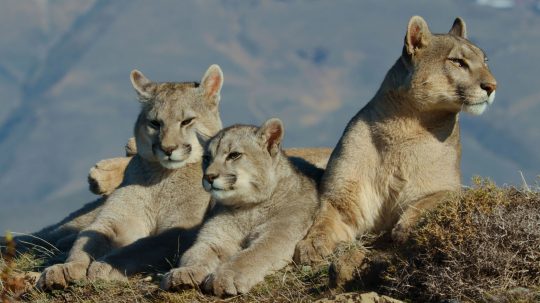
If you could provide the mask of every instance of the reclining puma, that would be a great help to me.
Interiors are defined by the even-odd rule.
[[[297,245],[296,256],[297,261],[307,263],[319,260],[332,252],[339,241],[352,241],[357,236],[368,231],[392,230],[392,237],[399,243],[407,238],[409,229],[423,211],[433,207],[442,200],[447,193],[460,190],[460,140],[458,118],[460,111],[479,115],[493,102],[497,84],[487,65],[487,58],[483,51],[466,39],[466,28],[463,19],[457,18],[448,34],[432,34],[422,17],[414,16],[409,20],[402,55],[388,72],[376,95],[348,124],[329,161],[320,186],[321,209],[305,239]]]
[[[38,282],[39,287],[47,289],[65,287],[69,282],[86,278],[123,279],[124,275],[144,270],[146,266],[166,266],[166,258],[172,259],[179,246],[184,249],[190,245],[194,237],[193,233],[201,223],[210,202],[210,197],[200,185],[202,148],[197,139],[197,133],[210,137],[222,128],[218,107],[223,78],[220,67],[212,64],[205,74],[200,85],[194,82],[172,83],[158,83],[150,81],[137,71],[131,72],[131,80],[142,104],[134,130],[137,146],[137,153],[129,163],[122,186],[108,197],[93,222],[79,233],[65,263],[46,268]],[[145,241],[156,242],[151,250],[137,251],[138,244]],[[148,236],[157,236],[157,241]]]
[[[235,125],[222,130],[206,144],[203,162],[204,174],[203,185],[216,201],[216,205],[202,227],[193,246],[181,257],[180,267],[170,271],[162,281],[162,288],[167,289],[204,286],[207,290],[219,296],[234,295],[247,292],[256,284],[262,281],[267,274],[280,269],[291,262],[296,243],[302,239],[311,225],[318,205],[317,185],[324,170],[299,159],[287,157],[280,147],[284,131],[282,123],[279,119],[270,119],[260,127],[241,125]]]
[[[200,85],[196,83],[155,83],[147,79],[139,72],[133,71],[131,75],[132,83],[142,103],[142,109],[135,127],[135,140],[130,140],[127,147],[128,156],[136,153],[135,157],[111,159],[109,163],[123,163],[113,172],[120,173],[121,187],[97,205],[91,212],[78,217],[74,213],[73,218],[54,230],[72,225],[70,237],[74,237],[79,229],[83,229],[73,247],[65,264],[56,265],[45,269],[38,284],[43,288],[54,288],[65,287],[69,282],[85,278],[124,279],[126,275],[144,270],[150,265],[156,268],[169,266],[168,261],[189,247],[196,231],[210,205],[210,197],[203,189],[200,182],[202,174],[200,161],[202,148],[195,135],[211,136],[222,128],[218,107],[224,75],[216,64],[208,69]],[[325,165],[330,153],[330,149],[293,149],[293,154],[305,156],[321,166]],[[142,246],[155,248],[150,251],[141,251]],[[178,242],[180,236],[184,237],[180,242],[180,252]]]

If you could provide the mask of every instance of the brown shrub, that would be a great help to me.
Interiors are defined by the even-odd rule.
[[[423,216],[405,247],[395,248],[390,258],[385,258],[383,267],[375,252],[369,259],[370,267],[377,266],[383,270],[379,274],[381,284],[377,288],[391,295],[416,301],[439,301],[451,299],[462,301],[485,302],[540,302],[540,222],[540,196],[539,192],[521,191],[513,187],[501,188],[486,180],[476,180],[474,187],[449,198],[436,209]]]

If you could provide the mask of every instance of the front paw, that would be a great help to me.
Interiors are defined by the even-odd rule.
[[[109,264],[101,261],[93,261],[88,269],[87,278],[91,280],[122,281],[127,281],[127,278],[125,274],[119,270],[115,268]]]
[[[136,155],[137,153],[136,141],[134,137],[131,137],[128,141],[125,146],[126,157],[132,157]]]
[[[89,188],[92,193],[100,195],[109,195],[120,185],[122,181],[125,168],[125,160],[122,158],[114,158],[102,160],[95,164],[95,166],[90,169],[88,177]]]
[[[204,284],[204,289],[208,292],[213,294],[219,297],[234,296],[239,294],[246,293],[250,290],[251,286],[248,279],[242,279],[235,271],[227,269],[222,269],[224,270],[219,270],[214,273],[209,275]]]
[[[179,290],[193,288],[197,288],[204,280],[207,277],[208,273],[204,268],[200,267],[193,266],[191,267],[182,267],[173,269],[166,274],[163,278],[161,282],[160,287],[165,290]]]
[[[39,279],[37,283],[37,288],[44,290],[63,289],[67,287],[69,283],[79,280],[85,279],[86,275],[86,266],[82,264],[78,263],[66,263],[64,264],[57,264],[49,267],[44,270]]]
[[[397,223],[395,227],[393,228],[391,233],[392,241],[397,244],[400,245],[405,244],[410,237],[411,233],[411,229],[405,225],[401,223]]]
[[[361,268],[365,261],[367,250],[364,248],[359,246],[347,244],[342,249],[338,249],[338,252],[330,265],[328,269],[329,287],[332,288],[346,288],[346,284],[354,283]]]
[[[314,236],[309,236],[305,239],[299,242],[296,247],[294,257],[294,261],[298,264],[312,264],[321,262],[326,257],[332,253],[336,245],[334,242],[324,235],[312,235]]]

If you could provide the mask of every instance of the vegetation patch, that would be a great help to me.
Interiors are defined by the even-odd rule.
[[[454,299],[458,302],[540,302],[540,196],[538,192],[507,187],[501,188],[486,180],[476,179],[473,187],[451,197],[434,210],[426,213],[415,228],[409,241],[404,247],[393,247],[389,249],[375,249],[370,252],[364,265],[359,271],[356,283],[365,282],[369,276],[372,282],[368,286],[386,294],[400,298],[418,301],[435,302]]]
[[[540,302],[540,193],[536,191],[522,190],[511,187],[498,187],[489,181],[477,179],[473,187],[451,197],[434,210],[425,214],[414,229],[410,240],[403,246],[394,246],[388,239],[388,235],[376,237],[372,236],[361,239],[362,245],[351,243],[340,247],[328,261],[333,264],[316,267],[292,265],[266,278],[264,282],[254,287],[250,293],[226,299],[227,302],[309,302],[348,291],[363,293],[372,290],[409,302]],[[224,301],[214,297],[205,295],[196,289],[179,292],[166,292],[159,289],[160,274],[133,277],[127,282],[81,282],[61,291],[42,292],[31,287],[37,275],[28,275],[27,271],[40,271],[53,260],[63,257],[37,252],[28,252],[15,257],[10,249],[5,249],[0,259],[0,303],[17,301],[36,302],[213,302]],[[331,283],[340,279],[348,283]]]
[[[44,260],[31,253],[26,253],[10,259],[5,255],[0,260],[0,272],[4,273],[0,287],[0,302],[40,302],[45,303],[68,302],[168,302],[176,303],[199,302],[223,302],[219,298],[206,295],[195,289],[176,292],[168,292],[160,290],[159,285],[162,274],[155,274],[147,276],[137,276],[130,278],[128,282],[88,281],[77,283],[64,290],[57,290],[49,292],[43,292],[34,288],[35,279],[40,275],[36,274],[28,276],[28,271],[41,271],[45,265]],[[313,268],[309,266],[297,266],[291,265],[269,276],[261,283],[254,287],[250,293],[225,299],[229,302],[310,302],[331,295],[327,284],[328,278],[327,274],[328,266],[324,265],[317,268]]]

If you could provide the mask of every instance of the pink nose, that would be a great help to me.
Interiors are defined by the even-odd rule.
[[[170,156],[171,156],[171,155],[177,147],[178,146],[161,146],[161,150],[163,151],[165,155]]]
[[[479,86],[481,86],[481,88],[487,92],[488,96],[490,96],[493,91],[495,91],[497,86],[496,83],[483,83]]]
[[[211,184],[212,184],[215,179],[220,175],[217,174],[206,174],[202,177]]]

